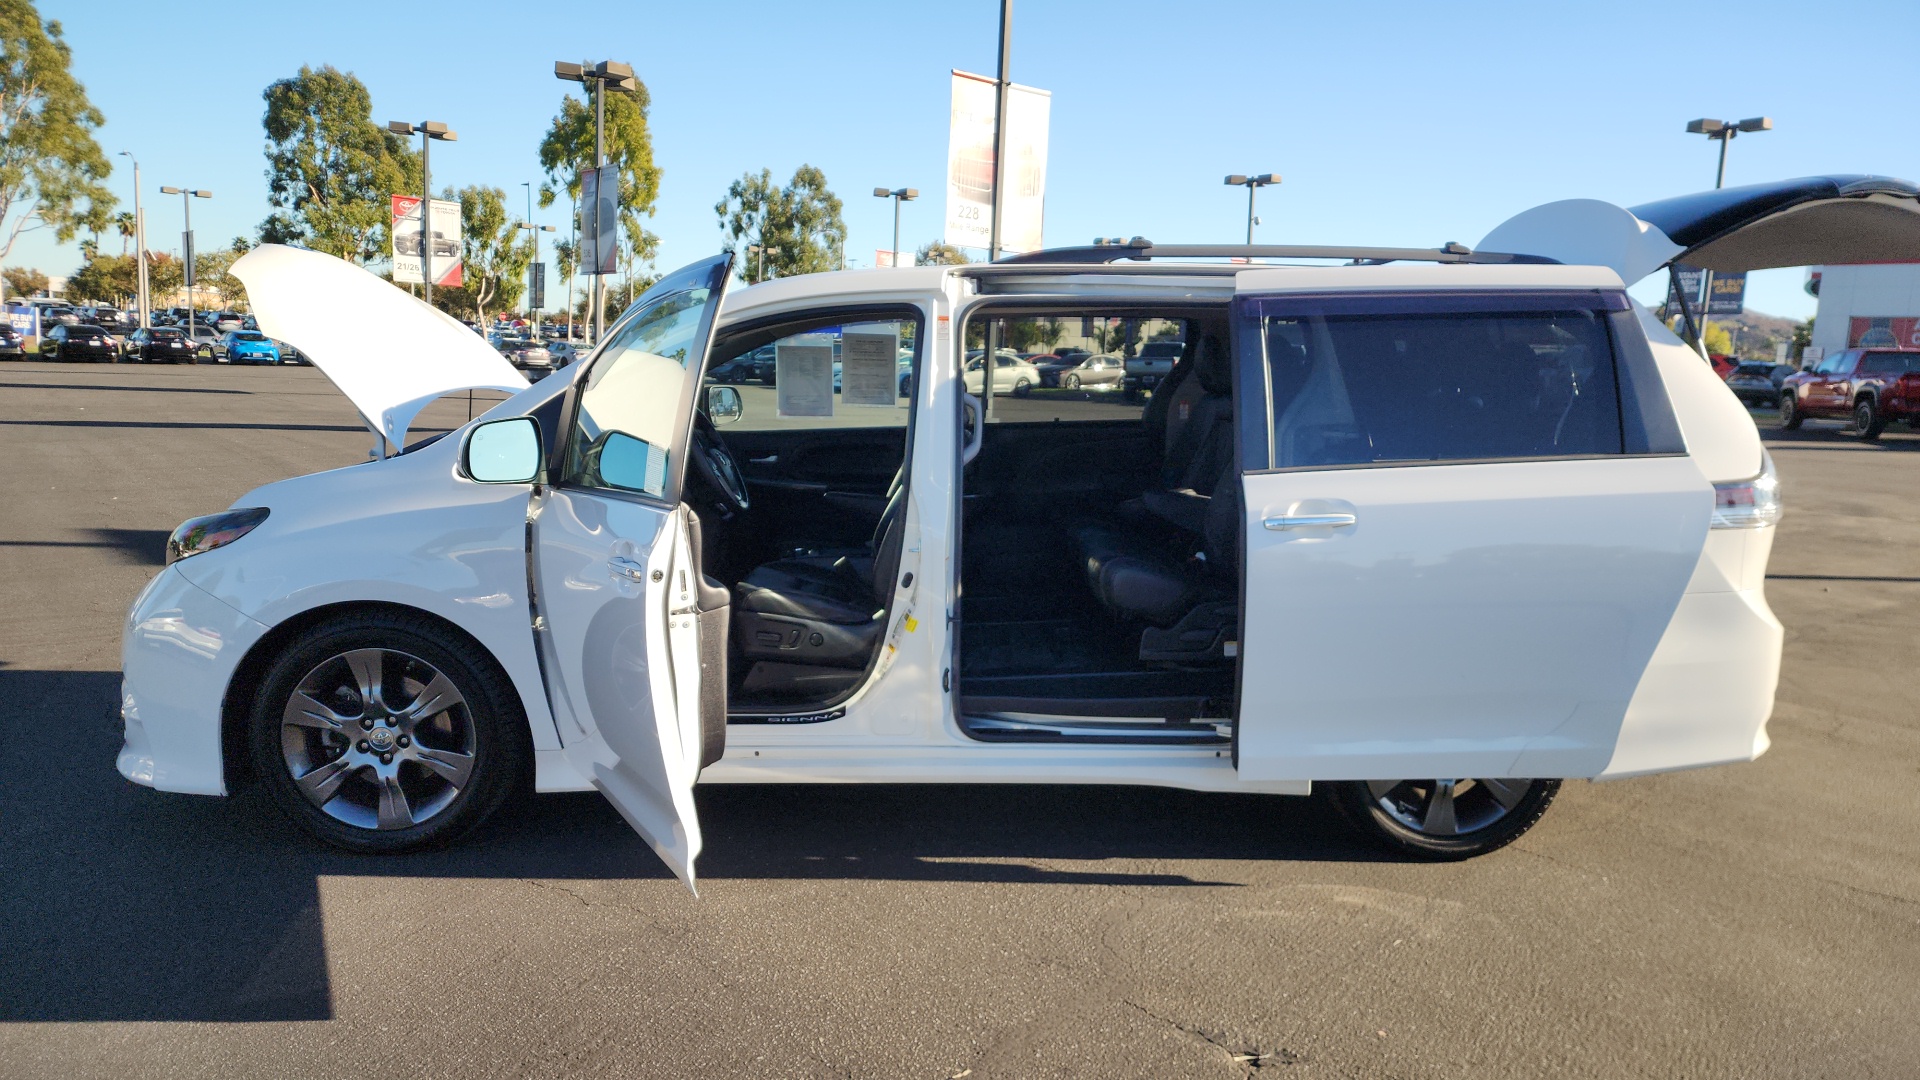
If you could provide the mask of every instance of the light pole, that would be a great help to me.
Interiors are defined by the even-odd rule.
[[[427,121],[417,124],[396,121],[387,123],[389,131],[404,136],[419,133],[422,137],[422,190],[420,242],[422,263],[423,295],[426,303],[431,307],[434,276],[432,270],[432,235],[431,226],[432,192],[430,176],[430,145],[432,141],[457,141],[457,134],[444,123]]]
[[[1773,124],[1769,117],[1755,117],[1733,122],[1724,122],[1718,119],[1702,118],[1691,121],[1686,126],[1687,133],[1702,134],[1719,143],[1715,190],[1723,187],[1729,143],[1740,133],[1772,130]],[[1699,346],[1702,354],[1706,355],[1704,333],[1710,313],[1712,272],[1702,267],[1699,288],[1700,334]]]
[[[1264,186],[1281,184],[1283,178],[1278,174],[1269,173],[1256,175],[1231,174],[1225,177],[1224,183],[1229,186],[1243,186],[1247,188],[1249,198],[1247,216],[1247,245],[1252,246],[1255,225],[1260,222],[1255,213],[1255,201],[1257,189]]]
[[[994,138],[989,239],[989,261],[997,260],[1001,253],[1004,164],[1006,157],[1006,125],[1009,99],[1012,16],[1012,0],[1001,0],[994,128]],[[995,355],[992,335],[996,323],[988,320],[987,367],[990,376],[992,368],[991,357]],[[990,409],[991,392],[989,387],[988,393]]]
[[[534,290],[539,262],[539,235],[542,231],[551,233],[556,231],[555,227],[548,225],[535,225],[531,220],[532,205],[531,182],[523,182],[522,186],[527,188],[527,220],[517,224],[517,228],[529,230],[532,235],[533,249],[528,271],[527,309],[530,336],[537,337],[537,331],[534,301]]]
[[[605,92],[609,89],[628,94],[637,93],[638,81],[630,65],[612,61],[574,63],[559,61],[554,64],[555,76],[564,81],[579,82],[591,86],[594,104],[594,122],[595,142],[593,166],[596,174],[595,197],[591,206],[593,246],[592,272],[594,284],[591,296],[593,339],[597,344],[604,330],[604,254],[598,250],[602,231],[601,208],[605,200],[600,191],[600,170],[605,166]]]
[[[188,294],[188,320],[187,335],[190,342],[193,336],[195,313],[195,295],[194,291],[195,277],[193,232],[191,227],[190,198],[211,198],[211,191],[200,189],[185,189],[177,187],[164,186],[160,189],[163,194],[177,194],[182,196],[184,225],[182,254],[184,276]]]
[[[141,180],[140,166],[136,158],[128,151],[122,150],[119,155],[129,157],[134,166],[135,200],[135,240],[137,264],[137,282],[139,317],[139,326],[144,329],[149,327],[150,311],[149,273],[147,262],[143,211],[141,201]]]
[[[874,196],[880,198],[889,198],[893,200],[894,223],[893,228],[892,265],[897,268],[901,265],[899,261],[900,210],[900,204],[904,201],[912,201],[918,197],[918,189],[908,188],[889,189],[877,186],[873,191]]]
[[[781,250],[777,247],[755,243],[747,245],[746,251],[755,256],[755,282],[765,281],[764,266],[764,259],[767,254],[777,255]]]

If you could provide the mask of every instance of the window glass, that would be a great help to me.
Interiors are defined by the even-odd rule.
[[[1908,371],[1908,357],[1898,353],[1872,353],[1866,355],[1861,362],[1859,371],[1871,373],[1896,374]]]
[[[1188,332],[1187,320],[1066,314],[992,319],[997,348],[992,380],[986,379],[984,359],[988,319],[969,320],[966,330],[967,352],[961,369],[965,392],[984,399],[989,422],[1055,422],[1140,420],[1155,389],[1181,355]]]
[[[1271,317],[1265,324],[1274,412],[1273,464],[1283,468],[1621,454],[1624,446],[1612,350],[1602,312],[1568,311],[1452,315]]]
[[[637,492],[659,497],[664,495],[671,451],[681,427],[686,371],[697,345],[710,289],[703,286],[669,294],[617,326],[585,380],[569,449],[565,481],[583,486]]]
[[[849,428],[903,428],[908,424],[919,319],[906,317],[819,325],[737,353],[715,364],[706,372],[706,382],[734,385],[744,405],[742,416],[722,432]],[[789,382],[785,395],[780,390],[782,377]]]

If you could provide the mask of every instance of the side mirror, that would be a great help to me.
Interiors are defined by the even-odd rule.
[[[481,483],[530,483],[540,476],[543,457],[538,423],[531,417],[522,416],[492,421],[475,427],[469,435],[463,454],[463,467],[470,478]]]
[[[713,385],[707,389],[707,411],[709,419],[716,424],[732,423],[740,419],[744,411],[744,404],[737,389],[727,385]]]

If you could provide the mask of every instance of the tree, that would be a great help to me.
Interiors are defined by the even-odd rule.
[[[512,309],[522,297],[532,253],[532,239],[505,210],[505,192],[498,187],[470,186],[456,192],[449,188],[441,197],[461,202],[464,283],[460,290],[436,289],[435,302],[460,303],[469,308],[478,320],[485,323],[489,307],[497,304],[500,309]]]
[[[5,269],[3,275],[6,293],[24,297],[34,295],[47,289],[50,283],[48,276],[43,272],[36,269],[10,267]]]
[[[103,184],[112,167],[93,135],[105,120],[71,72],[71,53],[58,20],[42,21],[31,0],[0,0],[0,264],[6,260],[21,234],[51,227],[58,242],[69,242],[81,228],[105,229],[116,200]]]
[[[614,165],[620,178],[619,231],[624,256],[649,264],[657,251],[658,237],[644,229],[643,219],[654,215],[662,171],[654,163],[648,119],[650,96],[645,84],[637,81],[633,94],[605,92],[604,144],[607,163]],[[577,208],[581,194],[580,175],[594,166],[594,111],[590,100],[569,95],[565,99],[539,146],[539,161],[548,178],[539,191],[539,206],[549,207],[564,193]]]
[[[917,253],[917,265],[964,265],[972,262],[961,249],[936,239],[921,246]]]
[[[1814,317],[1809,317],[1805,322],[1795,327],[1792,333],[1790,345],[1790,352],[1793,363],[1798,364],[1806,347],[1810,345],[1815,321]]]
[[[227,248],[196,252],[195,266],[196,274],[196,289],[212,293],[222,307],[231,308],[243,301],[246,295],[243,283],[231,273],[232,264],[250,248],[245,238],[236,238],[235,243]]]
[[[1704,328],[1703,335],[1703,343],[1707,352],[1711,355],[1726,356],[1732,353],[1732,337],[1728,330],[1719,323],[1708,320]]]
[[[75,299],[120,301],[137,291],[137,263],[134,257],[95,253],[79,269],[68,276],[67,294]]]
[[[303,66],[297,76],[272,83],[264,92],[270,204],[278,209],[259,228],[263,242],[296,243],[362,263],[384,257],[390,249],[391,195],[420,189],[420,156],[409,148],[405,139],[373,123],[370,93],[357,77],[328,66],[317,70]]]
[[[726,197],[714,207],[727,238],[726,250],[740,252],[737,269],[743,281],[835,270],[842,266],[846,233],[841,200],[830,191],[823,173],[815,167],[802,164],[784,188],[775,188],[770,170],[764,169],[757,175],[748,172],[731,184]],[[749,242],[767,247],[767,252],[748,259],[745,249]]]

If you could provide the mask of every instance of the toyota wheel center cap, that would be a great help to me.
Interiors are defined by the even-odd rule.
[[[390,750],[394,746],[395,736],[391,729],[383,727],[377,727],[367,734],[369,744],[373,749],[383,752]]]

